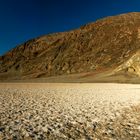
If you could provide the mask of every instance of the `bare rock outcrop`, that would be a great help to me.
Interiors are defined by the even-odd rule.
[[[140,51],[137,52],[137,53],[133,55],[130,59],[118,67],[115,71],[118,72],[123,71],[123,70],[129,73],[134,74],[140,76]]]
[[[0,75],[6,75],[5,78],[17,78],[21,79],[26,78],[26,79],[31,78],[47,77],[52,76],[73,74],[90,72],[94,72],[98,73],[109,69],[113,71],[120,69],[125,69],[121,67],[127,68],[129,73],[137,73],[140,77],[139,66],[139,58],[136,54],[140,49],[140,13],[134,12],[111,17],[104,18],[95,22],[87,24],[77,29],[68,32],[56,33],[43,36],[30,40],[6,53],[6,54],[0,57]],[[124,66],[129,64],[127,63],[131,63],[130,66]]]

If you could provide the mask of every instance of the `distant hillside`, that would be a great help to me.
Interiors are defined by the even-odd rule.
[[[94,73],[94,75],[102,73],[109,71],[110,75],[116,75],[120,73],[129,75],[140,76],[140,13],[133,13],[123,14],[121,15],[104,18],[92,23],[87,24],[83,26],[78,29],[67,32],[57,33],[39,37],[28,41],[15,48],[8,52],[4,55],[0,57],[0,79],[24,79],[41,78],[53,76],[86,73]]]

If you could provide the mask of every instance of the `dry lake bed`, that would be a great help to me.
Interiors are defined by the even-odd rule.
[[[1,83],[0,86],[0,140],[140,140],[140,85],[122,84],[97,84],[93,83],[89,84],[78,84],[46,83]]]

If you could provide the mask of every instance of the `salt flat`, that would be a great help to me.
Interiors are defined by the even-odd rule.
[[[138,132],[131,130],[133,135],[129,134],[122,134],[120,137],[116,129],[120,125],[121,121],[120,119],[129,109],[130,118],[126,120],[123,117],[124,126],[122,129],[128,124],[130,120],[134,121],[136,123],[138,117],[132,116],[132,114],[136,113],[136,115],[140,116],[140,114],[137,114],[138,110],[131,111],[133,107],[137,107],[140,103],[140,85],[122,84],[89,84],[84,83],[80,84],[76,84],[48,83],[1,83],[0,86],[0,139],[28,139],[38,140],[55,139],[53,140],[60,139],[86,139],[90,140],[95,139],[110,139],[108,138],[117,139],[121,139],[121,136],[125,135],[128,139],[139,138]]]

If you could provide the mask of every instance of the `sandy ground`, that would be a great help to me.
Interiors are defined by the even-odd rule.
[[[140,95],[140,85],[122,84],[65,84],[60,84],[55,83],[55,84],[44,83],[40,84],[38,83],[34,84],[22,83],[1,83],[0,86],[0,139],[9,140],[7,139],[16,140],[64,140],[122,140],[139,140],[140,138]]]

